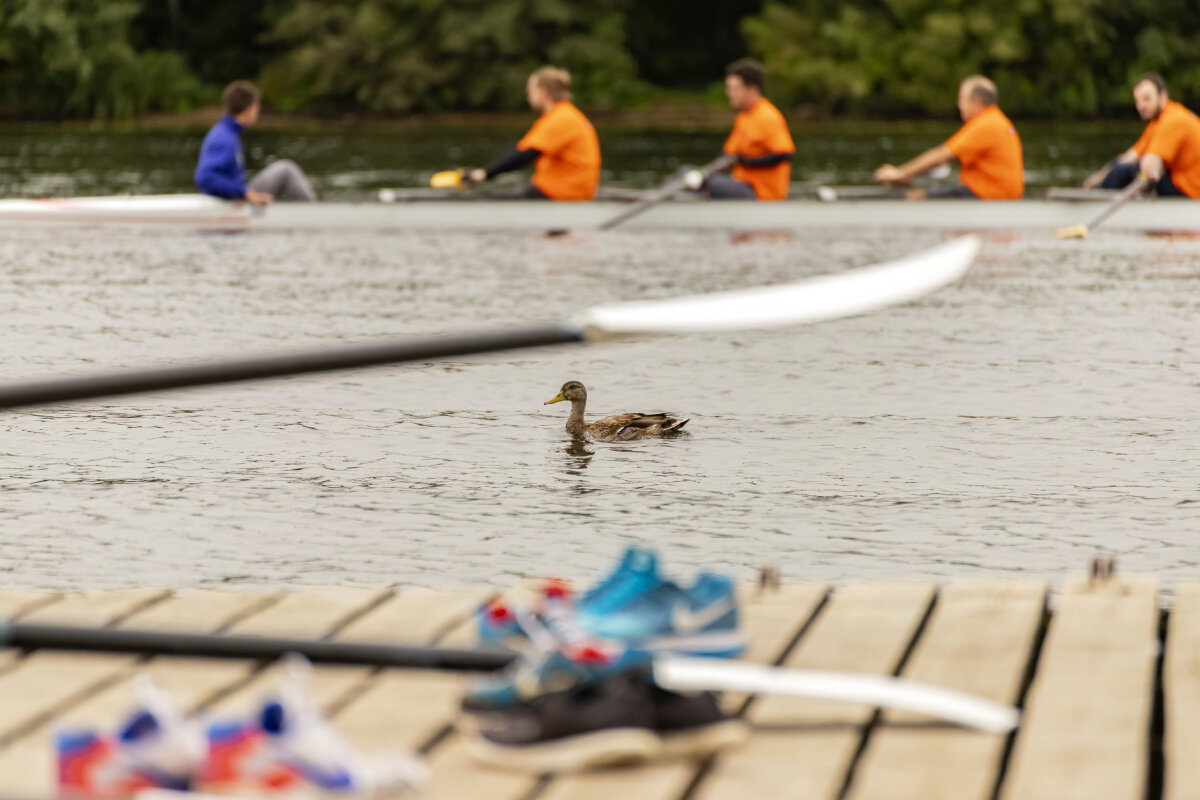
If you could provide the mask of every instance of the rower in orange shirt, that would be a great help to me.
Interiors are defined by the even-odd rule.
[[[879,167],[874,174],[875,180],[886,184],[903,185],[920,175],[956,159],[960,162],[960,184],[928,190],[910,188],[907,199],[920,200],[931,198],[977,198],[987,200],[1020,199],[1024,190],[1023,157],[1020,139],[1012,123],[997,105],[997,89],[993,82],[982,76],[970,76],[963,81],[959,89],[957,104],[964,123],[958,132],[944,143],[925,152],[899,167],[888,164]]]
[[[1120,189],[1125,187],[1141,174],[1150,179],[1160,196],[1183,196],[1200,199],[1200,121],[1195,114],[1178,102],[1170,100],[1164,79],[1156,73],[1148,73],[1139,77],[1133,86],[1133,97],[1138,113],[1148,124],[1139,140],[1126,152],[1084,181],[1084,188]]]
[[[738,111],[732,131],[724,145],[724,152],[735,158],[731,176],[720,171],[705,178],[691,167],[682,168],[678,174],[693,172],[699,179],[694,185],[689,177],[689,188],[705,190],[711,198],[726,199],[782,200],[787,198],[790,183],[791,165],[795,147],[785,120],[780,111],[762,95],[764,69],[760,63],[751,59],[741,59],[731,64],[726,71],[726,93],[732,107]]]
[[[568,201],[590,200],[594,195],[599,183],[601,163],[600,147],[595,129],[587,118],[571,101],[569,72],[553,67],[541,67],[528,78],[526,89],[528,103],[540,116],[514,149],[485,168],[467,170],[463,181],[469,185],[481,183],[499,174],[519,169],[535,162],[535,170],[531,182],[511,196],[520,198]]]

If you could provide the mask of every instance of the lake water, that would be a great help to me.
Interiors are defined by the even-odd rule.
[[[1200,391],[1200,240],[1098,232],[1086,241],[1055,241],[1043,230],[988,237],[977,265],[963,281],[917,302],[865,316],[783,331],[577,346],[8,413],[0,453],[0,568],[6,585],[71,588],[142,583],[172,586],[506,582],[518,576],[597,574],[630,542],[657,545],[672,575],[717,565],[747,578],[756,565],[778,564],[786,578],[827,580],[1042,576],[1056,581],[1100,553],[1117,556],[1122,571],[1154,571],[1167,580],[1198,574],[1200,433],[1193,418]],[[8,333],[0,367],[8,379],[559,319],[592,304],[794,280],[885,260],[939,243],[940,233],[864,230],[734,238],[723,232],[614,231],[592,238],[549,239],[521,234],[197,234],[0,231],[0,302]],[[73,173],[79,138],[63,137],[55,159],[15,155],[2,174],[9,192],[52,183],[61,193],[183,187],[180,169],[150,166],[162,153],[183,155],[182,140],[148,135],[139,147],[105,133],[96,140],[132,149],[90,172]],[[668,410],[692,417],[686,433],[669,440],[609,444],[573,442],[564,430],[565,405],[542,405],[570,377],[588,384],[590,414]],[[416,166],[314,169],[321,188],[353,195],[421,172]],[[628,185],[654,182],[671,164],[652,169],[629,166]],[[306,147],[332,154],[338,145],[309,137]],[[815,149],[840,153],[841,139],[822,139]]]
[[[321,197],[332,200],[373,200],[380,188],[425,187],[432,172],[457,166],[482,166],[512,147],[525,129],[507,124],[465,127],[389,126],[377,123],[354,126],[327,124],[288,130],[250,128],[244,135],[247,169],[252,173],[275,158],[293,158],[308,170]],[[194,191],[192,176],[204,129],[105,131],[69,128],[7,126],[0,129],[0,196],[58,196]],[[792,179],[797,192],[823,184],[869,184],[875,168],[886,161],[899,164],[947,138],[958,127],[953,121],[908,123],[812,123],[792,128],[797,147]],[[1028,185],[1031,191],[1076,183],[1134,142],[1140,132],[1140,122],[1077,124],[1021,123]],[[682,163],[703,164],[718,155],[727,131],[710,129],[651,131],[613,127],[597,121],[604,156],[603,186],[639,188],[657,186]],[[504,176],[501,181],[516,181],[518,176]]]

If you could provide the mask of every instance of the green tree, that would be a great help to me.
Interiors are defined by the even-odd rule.
[[[0,102],[10,112],[46,115],[84,115],[102,117],[125,117],[150,110],[181,110],[191,106],[203,91],[178,54],[155,51],[136,53],[129,42],[129,23],[141,6],[134,0],[12,0],[0,6],[0,93]]]
[[[630,0],[599,0],[586,4],[554,0],[370,0],[351,4],[330,0],[301,0],[275,22],[268,40],[286,47],[287,52],[267,67],[262,77],[264,88],[277,104],[292,109],[387,112],[521,108],[526,76],[540,64],[553,63],[571,70],[576,98],[588,105],[617,106],[636,101],[646,88],[636,77],[636,65],[624,46],[623,9]]]
[[[1123,0],[768,0],[761,14],[743,19],[743,30],[752,50],[766,62],[776,96],[786,104],[805,105],[826,113],[953,115],[955,86],[967,74],[984,73],[997,81],[1004,106],[1013,113],[1066,117],[1128,112],[1130,82],[1138,73],[1157,68],[1180,93],[1200,93],[1200,10],[1189,0],[1151,0],[1133,5]]]

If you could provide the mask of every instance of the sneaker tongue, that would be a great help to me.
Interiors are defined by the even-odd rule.
[[[283,704],[279,702],[269,702],[262,707],[260,723],[263,730],[270,735],[279,735],[284,734],[287,716]]]
[[[632,572],[650,577],[657,577],[657,560],[654,552],[647,550],[633,551],[629,564],[629,568]]]

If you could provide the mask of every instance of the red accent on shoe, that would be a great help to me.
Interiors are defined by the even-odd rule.
[[[497,601],[489,606],[488,613],[490,619],[494,622],[502,622],[511,619],[513,615],[509,608],[503,604]]]
[[[554,599],[559,600],[567,598],[570,594],[570,590],[568,584],[564,581],[560,579],[552,579],[545,585],[544,594],[547,599]]]
[[[581,647],[573,653],[573,660],[580,662],[597,664],[608,664],[611,660],[610,656],[597,648],[589,645],[586,645]]]

